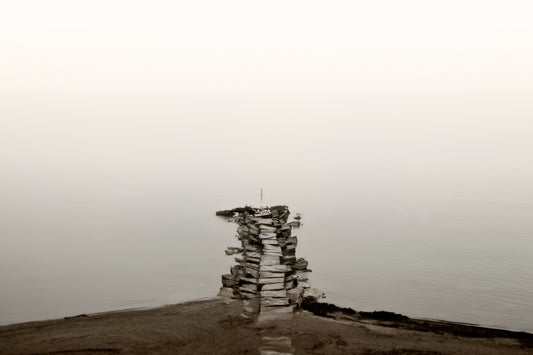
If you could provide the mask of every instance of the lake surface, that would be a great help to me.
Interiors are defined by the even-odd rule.
[[[0,324],[128,308],[152,306],[214,296],[220,286],[220,277],[233,263],[233,257],[223,255],[226,245],[239,245],[235,235],[236,225],[216,217],[215,210],[260,204],[260,188],[264,188],[264,205],[287,204],[293,213],[302,213],[303,226],[294,233],[300,238],[296,255],[308,259],[312,285],[327,293],[327,301],[359,310],[388,310],[414,317],[443,319],[533,332],[533,146],[532,133],[533,101],[528,94],[355,94],[351,95],[191,94],[5,94],[0,94],[0,192]]]

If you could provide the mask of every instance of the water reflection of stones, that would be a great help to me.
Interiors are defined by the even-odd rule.
[[[219,216],[234,217],[233,221],[238,224],[237,236],[241,243],[241,247],[228,247],[226,251],[227,255],[242,253],[241,257],[235,257],[236,265],[230,268],[230,274],[222,275],[222,286],[218,296],[232,297],[243,300],[244,311],[251,314],[259,314],[259,320],[277,319],[290,314],[301,305],[304,295],[311,293],[307,275],[311,270],[307,269],[308,263],[304,258],[296,258],[297,237],[291,235],[292,229],[300,226],[300,220],[288,222],[290,212],[287,206],[275,206],[268,208],[256,208],[246,207],[216,212]]]

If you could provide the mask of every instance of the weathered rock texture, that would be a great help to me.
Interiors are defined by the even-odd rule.
[[[307,275],[311,270],[307,269],[308,263],[304,258],[296,258],[297,237],[292,235],[292,229],[300,227],[300,221],[288,222],[290,212],[287,206],[274,206],[267,208],[253,208],[249,207],[237,208],[217,213],[226,217],[234,217],[234,222],[238,223],[237,236],[241,243],[241,247],[228,247],[225,254],[230,255],[241,253],[243,255],[234,259],[238,264],[230,268],[230,274],[222,275],[222,285],[219,295],[242,299],[245,312],[255,314],[259,313],[259,320],[276,319],[292,313],[296,307],[300,307],[304,294],[310,287]]]

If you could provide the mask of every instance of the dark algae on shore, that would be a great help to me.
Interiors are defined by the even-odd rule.
[[[515,339],[521,342],[523,348],[533,349],[533,334],[525,332],[513,331],[489,328],[473,325],[442,321],[412,319],[404,315],[392,312],[384,311],[374,311],[372,312],[356,311],[351,308],[345,308],[324,302],[318,302],[312,299],[305,299],[302,304],[302,308],[311,312],[315,315],[328,318],[349,320],[361,322],[368,322],[382,326],[407,330],[426,332],[430,332],[438,334],[447,334],[464,337],[473,338],[487,338],[491,339],[500,338]]]

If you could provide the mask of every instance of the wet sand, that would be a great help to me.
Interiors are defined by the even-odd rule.
[[[87,315],[62,319],[17,324],[0,327],[0,354],[86,354],[125,353],[144,354],[148,353],[169,354],[258,354],[266,338],[284,337],[290,339],[292,351],[298,354],[533,354],[533,334],[513,332],[439,322],[435,322],[407,319],[373,319],[371,313],[364,316],[359,313],[351,314],[335,309],[324,312],[319,316],[307,311],[297,311],[291,319],[259,324],[253,318],[242,316],[242,302],[235,300],[217,298],[141,310],[131,310]]]

